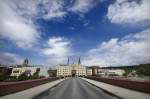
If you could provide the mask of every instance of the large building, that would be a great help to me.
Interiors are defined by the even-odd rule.
[[[64,76],[62,77],[71,76],[86,76],[86,67],[81,64],[81,61],[79,57],[78,64],[69,64],[69,57],[68,59],[68,63],[65,65],[60,64],[60,65],[57,66],[57,76],[59,77]]]

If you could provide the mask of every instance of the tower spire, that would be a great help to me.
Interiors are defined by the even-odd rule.
[[[69,56],[68,58],[67,65],[69,65]]]
[[[81,61],[79,56],[78,64],[81,64]]]

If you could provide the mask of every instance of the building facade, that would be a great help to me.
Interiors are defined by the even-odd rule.
[[[119,68],[121,67],[106,67],[94,66],[90,66],[92,67],[87,67],[87,75],[90,76],[122,76],[125,72],[124,67]]]
[[[86,76],[86,67],[81,64],[80,58],[79,57],[78,64],[69,64],[69,58],[68,61],[67,65],[58,65],[57,68],[57,76],[59,77],[64,76],[62,77],[73,76]]]
[[[96,76],[100,73],[99,72],[100,67],[98,66],[89,66],[91,67],[87,67],[87,75],[90,76]]]
[[[87,73],[87,76],[92,76],[92,68],[87,67],[86,69]]]
[[[12,67],[12,71],[10,76],[17,76],[17,77],[24,73],[25,73],[29,76],[32,75],[37,71],[39,71],[39,76],[43,76],[48,77],[49,76],[47,70],[49,69],[47,67],[40,65],[31,65],[27,64],[29,63],[28,59],[25,59],[23,63],[21,64],[23,65],[19,65]]]
[[[76,64],[72,64],[70,65],[58,65],[57,68],[57,76],[65,76],[63,77],[72,76],[86,76],[86,67],[82,65]]]
[[[28,72],[28,75],[32,75],[37,71],[37,67],[16,67],[12,69],[11,77],[12,76],[17,76],[17,77],[21,75],[23,73]]]
[[[100,69],[98,74],[101,76],[121,76],[126,72],[122,69]]]

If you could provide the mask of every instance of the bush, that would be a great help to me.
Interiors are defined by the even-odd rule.
[[[120,76],[117,74],[109,74],[110,77],[115,76]]]
[[[7,75],[0,75],[0,81],[3,81],[9,78],[9,76]]]
[[[142,64],[142,66],[141,64],[137,70],[136,69],[136,74],[138,74],[140,76],[150,76],[150,64]]]
[[[127,77],[128,76],[132,73],[132,70],[125,69],[125,73],[123,73],[123,76]]]
[[[30,78],[24,73],[22,73],[18,78],[19,82],[20,81],[28,80]]]

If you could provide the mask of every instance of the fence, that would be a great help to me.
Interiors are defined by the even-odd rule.
[[[131,80],[123,79],[113,78],[109,78],[95,77],[84,77],[86,78],[98,81],[110,84],[122,87],[129,89],[133,89],[134,90],[143,92],[150,93],[150,81],[139,81]]]
[[[12,93],[24,90],[30,88],[40,85],[46,83],[59,79],[58,77],[51,77],[47,78],[44,78],[32,80],[23,81],[11,82],[4,82],[0,83],[0,96],[1,96]]]

